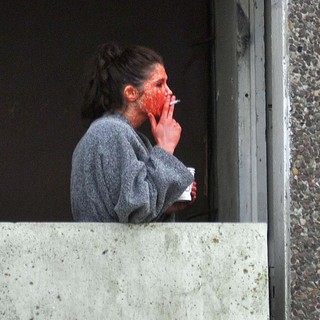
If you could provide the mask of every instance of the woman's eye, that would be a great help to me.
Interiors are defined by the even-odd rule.
[[[162,87],[163,83],[162,85],[162,81],[161,83],[157,83],[156,86],[158,87]]]

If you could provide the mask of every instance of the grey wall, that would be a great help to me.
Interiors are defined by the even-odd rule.
[[[288,41],[290,62],[289,66],[290,96],[290,113],[291,133],[290,137],[291,149],[291,170],[290,185],[291,207],[290,213],[291,269],[291,312],[293,320],[308,319],[320,319],[320,303],[319,299],[320,293],[320,239],[320,188],[319,184],[320,170],[320,141],[319,137],[320,131],[320,74],[319,70],[320,58],[320,40],[319,36],[320,24],[320,8],[317,2],[299,0],[289,2],[288,21]]]
[[[216,154],[217,168],[218,202],[219,214],[219,221],[239,221],[239,176],[238,153],[238,121],[237,100],[238,96],[237,77],[238,60],[237,57],[237,10],[236,1],[215,1],[216,23],[216,104],[217,156]]]
[[[152,319],[171,320],[175,319],[194,320],[269,320],[267,250],[267,229],[265,224],[213,224],[193,223],[132,225],[126,224],[93,224],[61,223],[57,224],[21,223],[1,223],[0,228],[0,269],[2,273],[0,279],[0,316],[2,320],[42,319],[49,320],[76,319],[81,320],[94,319],[108,319],[113,320],[134,319],[139,320]]]
[[[0,2],[1,54],[0,77],[0,133],[2,137],[0,144],[0,175],[2,180],[0,187],[0,221],[71,221],[69,199],[69,183],[71,156],[75,145],[85,130],[80,119],[80,99],[79,90],[85,65],[100,43],[111,40],[125,44],[139,44],[148,46],[160,52],[164,58],[169,79],[169,84],[182,102],[176,109],[176,117],[183,127],[183,135],[176,154],[186,165],[195,167],[199,190],[197,205],[177,218],[193,220],[194,213],[201,220],[207,220],[205,140],[206,136],[206,111],[208,100],[208,70],[207,47],[200,44],[207,32],[206,1],[178,0],[173,6],[171,1],[59,1],[50,2],[37,0],[33,1],[12,0]],[[149,128],[147,124],[143,130],[147,132]]]

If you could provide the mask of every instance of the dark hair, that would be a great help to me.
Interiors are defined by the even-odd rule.
[[[112,43],[107,43],[100,46],[97,56],[94,60],[90,77],[89,82],[84,89],[84,100],[81,112],[83,118],[92,121],[101,116],[106,110],[112,113],[124,107],[123,94],[123,90],[126,85],[132,85],[139,89],[157,63],[164,64],[160,55],[148,48],[140,46],[132,46],[123,49],[116,44]]]

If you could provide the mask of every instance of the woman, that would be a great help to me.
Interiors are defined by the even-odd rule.
[[[93,122],[74,150],[72,161],[71,186],[71,205],[75,221],[138,223],[157,221],[173,221],[175,211],[185,208],[188,204],[175,201],[192,182],[192,203],[196,197],[196,184],[191,173],[173,154],[180,139],[181,127],[173,118],[174,106],[171,102],[175,101],[175,97],[167,84],[167,77],[162,59],[158,54],[147,48],[135,46],[122,49],[114,44],[104,44],[100,48],[95,64],[93,75],[85,92],[85,101],[82,114]],[[149,118],[156,145],[152,146],[148,139],[136,130]]]

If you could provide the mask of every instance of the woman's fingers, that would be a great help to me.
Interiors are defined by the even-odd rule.
[[[152,113],[148,113],[148,117],[151,125],[151,129],[154,130],[156,128],[157,124],[156,120],[153,114]]]
[[[175,105],[169,105],[169,111],[168,109],[167,119],[171,120],[172,118],[173,120],[174,106]]]
[[[173,97],[167,97],[163,109],[159,122],[157,122],[154,116],[150,114],[148,115],[151,125],[152,133],[158,146],[162,147],[164,149],[172,155],[176,147],[179,142],[182,130],[180,125],[173,119],[174,105],[169,105],[170,101],[174,101],[176,97],[172,96]]]
[[[192,201],[193,203],[196,199],[197,191],[197,184],[195,180],[194,181],[192,187],[191,195],[192,197]]]
[[[172,119],[173,117],[174,110],[175,106],[174,104],[170,104],[170,103],[175,101],[176,99],[175,95],[174,97],[173,95],[171,100],[170,98],[168,113],[167,114],[167,119]]]
[[[165,120],[167,119],[170,106],[169,103],[170,103],[170,99],[169,95],[166,99],[166,100],[163,107],[162,113],[160,117],[160,122],[161,120]]]
[[[169,119],[170,121],[173,117],[174,109],[174,105],[170,105],[170,102],[172,102],[176,100],[175,96],[170,97],[169,95],[166,99],[163,109],[160,119],[165,119],[163,120]]]

